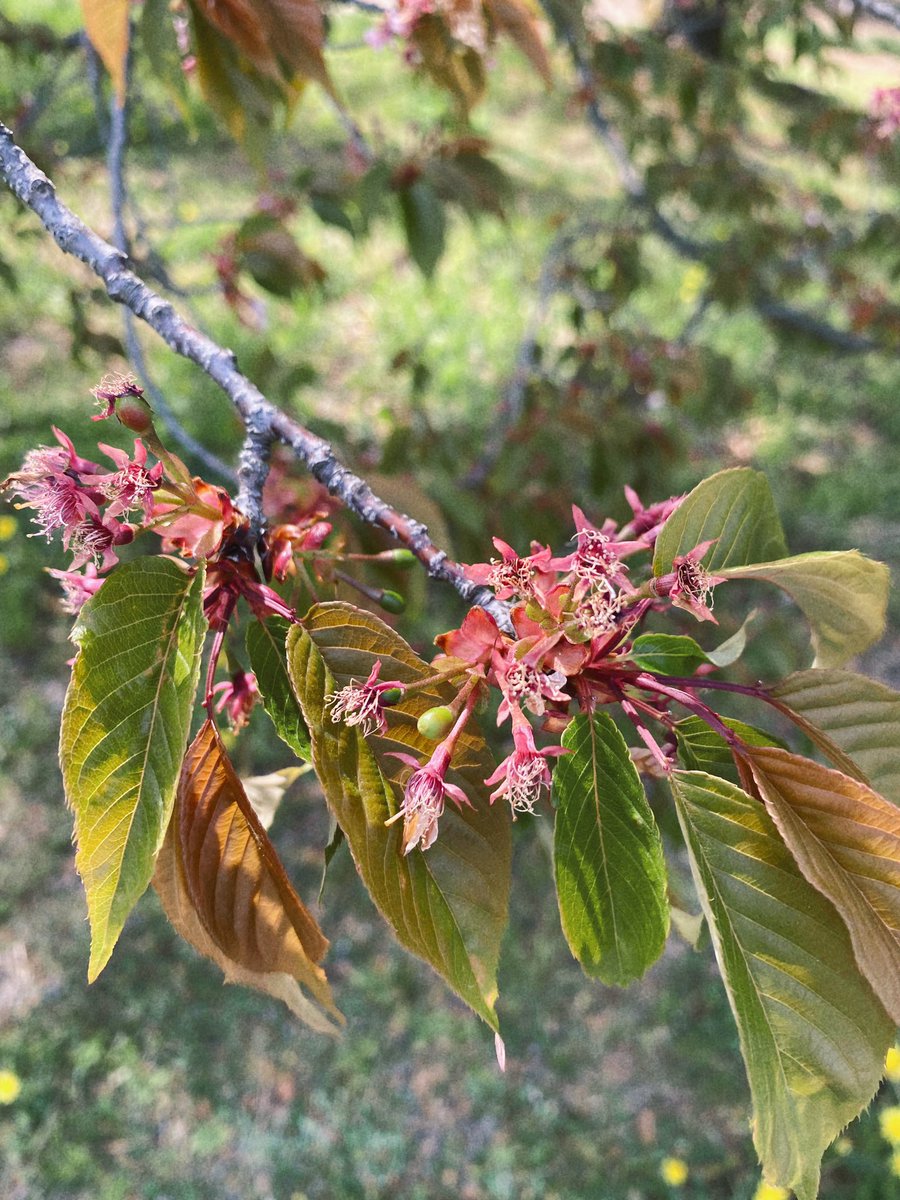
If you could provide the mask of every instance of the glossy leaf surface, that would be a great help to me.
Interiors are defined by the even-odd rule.
[[[309,734],[288,675],[285,645],[289,624],[281,618],[273,617],[264,623],[254,619],[247,628],[246,644],[252,670],[256,677],[265,709],[280,737],[301,760],[308,760],[310,756]]]
[[[554,769],[553,793],[556,810],[554,838],[554,864],[562,927],[570,947],[587,974],[622,987],[640,977],[662,952],[670,922],[661,838],[642,785],[621,733],[607,713],[577,715],[566,729],[561,743],[569,752],[559,758]]]
[[[871,1099],[881,1079],[884,1055],[894,1036],[894,1027],[855,964],[847,931],[830,903],[808,883],[792,859],[764,807],[734,785],[698,772],[675,772],[672,785],[694,875],[739,1034],[753,1101],[755,1145],[768,1180],[794,1190],[799,1200],[815,1200],[822,1152]]]
[[[387,736],[364,739],[357,728],[332,720],[324,701],[337,689],[367,678],[376,659],[382,662],[381,679],[414,682],[433,672],[392,629],[370,614],[342,602],[316,605],[288,637],[288,667],[311,734],[313,761],[327,799],[344,833],[358,870],[373,899],[403,945],[434,967],[468,1004],[496,1030],[496,974],[501,938],[506,925],[510,872],[510,813],[504,805],[490,805],[483,781],[493,768],[480,733],[468,730],[461,736],[447,780],[463,789],[474,807],[461,811],[449,801],[441,819],[438,839],[429,850],[400,854],[401,824],[384,825],[398,810],[402,792],[400,780],[409,770],[386,754],[391,751],[414,753],[425,762],[435,747],[417,732],[416,721],[423,711],[451,698],[448,688],[431,686],[408,696],[387,711]]]
[[[787,552],[782,529],[768,482],[763,474],[749,468],[731,468],[707,478],[691,491],[665,523],[657,538],[652,571],[658,576],[670,570],[675,558],[686,554],[704,541],[717,539],[702,560],[709,570],[717,572],[724,567],[734,567],[779,557]]]
[[[60,743],[60,760],[67,799],[75,814],[76,865],[85,887],[91,931],[89,979],[93,980],[106,964],[130,910],[147,887],[168,824],[188,735],[206,623],[202,613],[203,570],[191,574],[176,562],[160,557],[148,557],[120,565],[82,609],[72,635],[79,648],[64,706]]]

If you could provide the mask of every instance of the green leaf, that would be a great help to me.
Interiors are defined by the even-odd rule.
[[[721,569],[719,573],[731,579],[758,579],[774,584],[789,594],[810,622],[817,667],[828,668],[841,666],[851,657],[865,650],[883,635],[891,576],[886,565],[863,556],[858,550],[830,552],[815,552],[752,565]]]
[[[855,964],[848,934],[832,905],[803,878],[762,805],[732,784],[697,772],[675,772],[672,781],[678,814],[689,850],[692,869],[739,1034],[753,1101],[755,1144],[767,1178],[795,1191],[800,1200],[815,1200],[821,1156],[830,1142],[870,1101],[880,1081],[885,1053],[893,1039],[894,1027]]]
[[[430,184],[422,180],[417,180],[398,193],[403,223],[410,254],[424,276],[430,279],[444,251],[445,237],[445,216],[443,206]]]
[[[186,748],[206,623],[202,611],[203,570],[191,573],[172,559],[150,556],[118,567],[84,606],[72,635],[79,648],[63,711],[60,745],[60,760],[67,799],[75,814],[76,866],[84,883],[91,929],[90,981],[96,978],[108,960],[131,909],[147,887],[170,818],[182,759]]]
[[[778,749],[757,747],[745,753],[754,780],[772,818],[805,877],[832,902],[847,925],[858,965],[895,1022],[900,1024],[900,811],[863,783],[810,760]]]
[[[746,648],[749,628],[758,616],[758,610],[754,609],[746,618],[740,628],[730,637],[713,650],[706,652],[708,660],[720,669],[731,665],[739,659]]]
[[[671,570],[675,558],[685,554],[704,541],[717,539],[703,558],[703,565],[717,573],[725,566],[738,566],[779,557],[787,553],[783,532],[768,482],[763,474],[748,468],[732,468],[718,473],[706,479],[693,489],[666,521],[656,541],[653,565],[654,575],[659,576]]]
[[[895,804],[900,804],[900,693],[861,675],[845,671],[810,670],[793,674],[770,689],[770,693],[792,712],[800,715],[808,722],[820,730],[856,762],[873,788]]]
[[[554,865],[562,926],[571,950],[588,975],[623,986],[640,977],[662,952],[669,924],[665,866],[659,832],[624,739],[608,714],[578,714],[566,729],[561,742],[570,752],[559,759],[554,770],[553,793],[557,811],[554,838]]]
[[[631,659],[640,667],[658,674],[681,676],[693,675],[699,665],[712,661],[692,637],[655,633],[639,635],[632,644]]]
[[[310,197],[310,205],[317,217],[324,223],[345,230],[351,237],[355,237],[355,231],[352,220],[340,202],[334,197],[324,193],[313,193]]]
[[[492,767],[482,736],[469,728],[461,736],[447,780],[465,790],[474,807],[461,811],[450,801],[441,817],[439,838],[427,852],[400,853],[401,830],[398,822],[386,828],[385,821],[398,811],[402,792],[400,779],[408,769],[386,754],[393,751],[418,754],[424,762],[435,748],[416,729],[417,718],[427,709],[453,698],[452,688],[431,686],[406,696],[387,711],[388,732],[365,740],[357,728],[334,722],[324,704],[328,696],[352,681],[365,681],[377,659],[382,662],[381,679],[412,683],[434,673],[391,628],[370,614],[342,602],[315,605],[301,625],[293,627],[288,638],[289,671],[311,735],[313,762],[329,804],[345,835],[358,871],[375,903],[404,946],[433,966],[468,1004],[496,1031],[496,972],[502,935],[506,925],[511,859],[510,814],[505,805],[490,805],[484,781]]]
[[[264,706],[279,736],[301,760],[309,760],[311,751],[309,735],[288,674],[285,645],[290,624],[281,618],[273,617],[264,623],[256,620],[247,627],[246,644],[251,668],[257,680]]]
[[[689,770],[705,770],[716,775],[722,775],[721,767],[730,768],[727,777],[731,779],[731,771],[734,767],[733,755],[726,740],[698,716],[692,715],[676,723],[675,730],[678,740],[679,758]],[[741,738],[747,744],[755,746],[783,746],[782,742],[768,733],[742,721],[724,717],[720,717],[724,724]]]

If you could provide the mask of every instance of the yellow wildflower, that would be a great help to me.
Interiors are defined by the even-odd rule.
[[[894,1105],[883,1108],[879,1114],[879,1121],[882,1137],[893,1145],[900,1145],[900,1106]]]
[[[18,527],[18,523],[16,519],[10,515],[3,513],[0,517],[0,541],[8,541],[16,534]]]
[[[900,1051],[895,1047],[891,1047],[887,1052],[884,1066],[885,1076],[891,1083],[896,1084],[900,1083]]]
[[[672,1187],[682,1187],[687,1180],[689,1173],[688,1165],[684,1160],[674,1157],[665,1157],[660,1164],[660,1174],[665,1183]]]
[[[790,1194],[788,1189],[778,1186],[770,1184],[761,1180],[753,1196],[753,1200],[789,1200]]]
[[[11,1070],[5,1069],[0,1071],[0,1104],[8,1105],[13,1103],[18,1097],[21,1091],[21,1082],[18,1076]]]

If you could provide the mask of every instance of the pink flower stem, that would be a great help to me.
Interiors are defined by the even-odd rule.
[[[642,672],[631,680],[634,685],[643,689],[674,700],[699,717],[724,739],[731,748],[740,740],[721,720],[714,711],[693,696],[679,688],[669,686],[647,672]]]

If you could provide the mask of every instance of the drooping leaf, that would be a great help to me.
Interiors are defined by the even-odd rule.
[[[67,799],[75,814],[76,866],[84,883],[91,929],[90,981],[96,977],[108,961],[128,914],[149,883],[171,813],[197,685],[205,622],[202,612],[203,570],[191,573],[169,558],[148,557],[118,566],[82,609],[72,637],[80,645],[63,711],[60,744],[60,760]]]
[[[794,1190],[799,1200],[815,1200],[821,1157],[826,1147],[872,1098],[882,1075],[884,1053],[893,1040],[894,1027],[856,965],[847,931],[831,904],[801,875],[762,805],[732,784],[698,772],[675,772],[671,781],[694,876],[738,1030],[753,1101],[755,1145],[768,1180]]]
[[[793,674],[770,689],[771,695],[790,710],[824,733],[858,764],[870,785],[893,803],[900,805],[900,694],[882,684],[852,672],[833,670],[810,670]]]
[[[687,769],[707,771],[716,775],[723,775],[721,768],[726,768],[725,777],[731,779],[734,766],[733,755],[726,740],[698,716],[691,715],[677,722],[675,727],[678,743],[679,757]],[[732,718],[720,717],[724,724],[749,745],[767,745],[784,746],[781,741],[768,733],[744,722]]]
[[[666,521],[656,540],[653,564],[653,574],[658,576],[671,570],[675,557],[684,555],[704,541],[716,539],[704,557],[703,564],[711,571],[720,573],[722,567],[735,567],[779,557],[787,553],[783,532],[768,482],[763,474],[749,468],[732,468],[717,473],[703,481],[693,489]]]
[[[129,34],[129,0],[81,0],[85,29],[87,36],[109,74],[115,90],[118,103],[122,104],[125,97],[125,81]]]
[[[692,676],[698,666],[711,661],[704,650],[691,637],[656,633],[638,635],[632,645],[631,657],[638,666],[658,674],[680,676]]]
[[[207,719],[187,752],[180,778],[175,809],[154,881],[167,915],[183,937],[223,969],[229,981],[242,983],[284,1000],[295,1014],[322,1032],[336,1033],[332,1020],[340,1022],[321,963],[329,943],[295,891],[232,766],[214,724]],[[301,992],[301,985],[313,996],[316,1006]]]
[[[806,878],[833,903],[847,925],[858,964],[895,1023],[900,1023],[900,810],[864,784],[810,760],[776,748],[757,747],[745,752],[756,784],[772,818]]]
[[[289,627],[287,621],[273,616],[266,622],[252,621],[247,628],[246,643],[251,668],[257,680],[264,706],[279,736],[302,761],[310,758],[309,734],[288,676],[285,643]]]
[[[546,84],[551,87],[553,82],[552,70],[547,52],[539,32],[535,14],[523,0],[484,0],[484,7],[494,24],[511,38],[530,61]]]
[[[825,668],[839,667],[877,641],[883,635],[891,574],[886,566],[852,551],[815,552],[772,561],[757,561],[754,565],[726,567],[718,572],[732,579],[758,579],[774,584],[788,593],[810,621],[816,658],[814,666]]]
[[[423,180],[416,180],[409,186],[400,190],[398,195],[408,247],[411,256],[425,277],[430,278],[444,251],[445,227],[444,207],[431,186]]]
[[[563,930],[572,951],[588,975],[622,987],[640,977],[663,951],[669,923],[665,865],[659,831],[624,739],[607,713],[576,715],[563,734],[562,743],[568,751],[555,765],[552,789],[556,807],[554,858],[557,893]]]
[[[399,810],[403,765],[386,754],[395,750],[419,755],[424,763],[435,747],[416,731],[417,718],[427,709],[446,702],[454,695],[446,686],[422,688],[387,710],[387,736],[364,739],[357,728],[332,720],[324,700],[352,680],[365,681],[376,659],[382,661],[381,678],[412,683],[433,673],[395,632],[371,614],[344,603],[316,604],[301,625],[293,627],[288,638],[289,671],[311,735],[313,761],[327,799],[344,834],[358,870],[373,899],[403,945],[434,967],[468,1004],[496,1031],[496,973],[501,939],[507,920],[511,846],[509,810],[499,804],[491,806],[483,781],[492,768],[482,736],[469,727],[461,737],[447,778],[470,797],[473,807],[461,811],[450,801],[441,819],[438,841],[426,852],[399,853],[402,833],[398,822],[386,828],[385,821]]]

